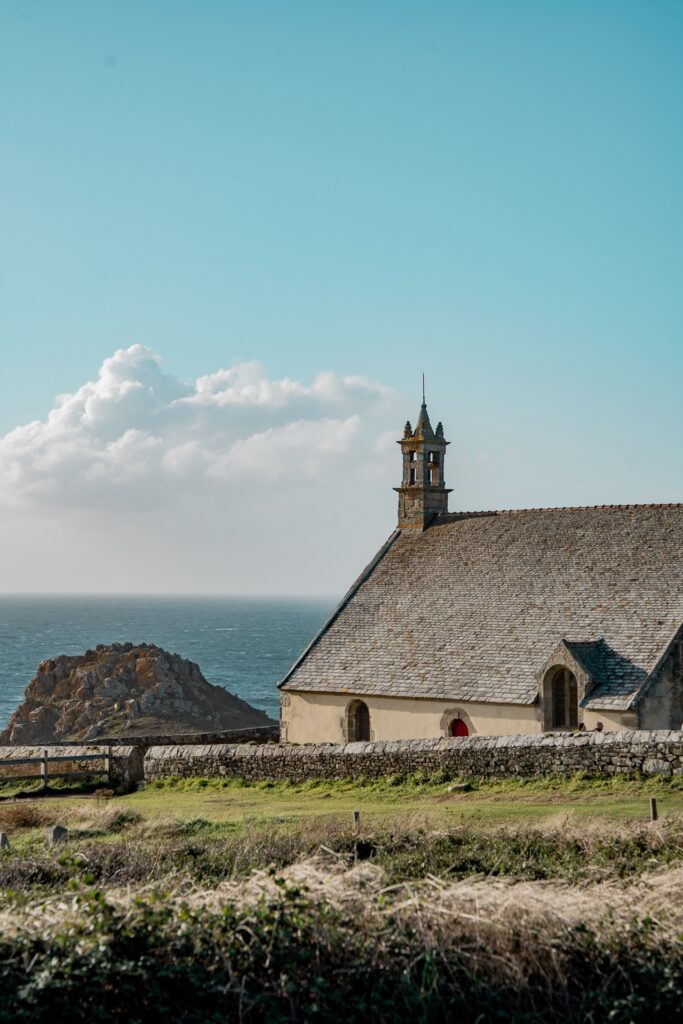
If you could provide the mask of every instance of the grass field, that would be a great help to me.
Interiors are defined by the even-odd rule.
[[[591,820],[617,822],[649,820],[649,798],[656,795],[661,818],[683,815],[683,784],[651,780],[635,781],[631,779],[595,780],[576,778],[552,780],[510,781],[478,784],[466,792],[449,791],[450,782],[415,781],[370,783],[363,785],[351,782],[311,783],[298,786],[279,783],[264,783],[245,786],[196,780],[164,786],[154,786],[121,800],[128,806],[135,807],[149,821],[202,816],[213,821],[241,823],[263,820],[297,821],[305,817],[348,816],[356,809],[371,821],[399,813],[420,815],[437,827],[450,827],[465,823],[489,824],[540,823],[562,819],[586,823]]]
[[[470,823],[483,826],[522,823],[555,823],[562,820],[584,824],[643,822],[649,819],[649,797],[656,796],[661,819],[683,815],[683,782],[619,777],[611,779],[594,779],[583,777],[472,783],[468,792],[452,791],[452,782],[420,776],[407,779],[392,779],[375,782],[311,782],[299,785],[269,782],[246,784],[241,782],[201,779],[161,782],[129,795],[111,796],[108,805],[136,811],[150,826],[201,817],[211,822],[253,826],[257,822],[286,824],[311,817],[349,818],[356,809],[369,821],[379,821],[384,817],[399,814],[417,815],[436,827],[450,827]],[[80,793],[65,788],[44,796],[39,790],[22,794],[55,818],[87,815],[97,795]],[[19,796],[18,790],[5,789],[6,799]],[[0,818],[3,802],[0,788]]]
[[[0,798],[0,829],[10,836],[11,849],[0,854],[0,1021],[176,1021],[378,1021],[553,1022],[683,1021],[683,785],[676,780],[577,777],[477,784],[463,792],[441,777],[415,776],[368,783],[248,784],[215,780],[170,780],[127,795],[69,790]],[[69,839],[57,848],[46,845],[45,828],[53,823],[68,826]],[[649,822],[649,797],[658,799],[660,819]],[[351,820],[355,809],[362,813],[358,830]]]

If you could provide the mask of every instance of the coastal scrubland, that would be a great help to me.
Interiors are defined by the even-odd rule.
[[[361,783],[253,784],[215,780],[169,780],[128,796],[100,790],[0,798],[0,829],[10,835],[11,849],[0,856],[0,1020],[165,1020],[178,1021],[394,1020],[633,1021],[682,1019],[683,998],[683,786],[675,781],[577,778],[488,783],[455,790],[459,780],[422,776]],[[47,848],[44,829],[58,822],[70,830],[66,844]],[[649,797],[657,796],[660,819],[649,822]]]

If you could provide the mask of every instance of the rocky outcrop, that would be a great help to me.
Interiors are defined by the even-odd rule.
[[[36,744],[71,740],[84,742],[122,736],[147,735],[160,731],[167,734],[253,728],[273,724],[268,716],[222,688],[206,682],[197,664],[153,645],[128,643],[98,646],[81,656],[62,656],[42,662],[35,677],[26,688],[24,702],[13,715],[5,731],[0,734],[0,743]]]

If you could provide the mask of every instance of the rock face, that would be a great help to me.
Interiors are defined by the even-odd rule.
[[[24,702],[13,715],[5,731],[0,734],[0,743],[36,744],[71,740],[78,741],[150,734],[161,731],[167,734],[253,728],[275,724],[265,714],[220,687],[207,683],[197,664],[153,645],[125,643],[99,646],[81,656],[62,656],[42,662],[35,677],[26,688]]]

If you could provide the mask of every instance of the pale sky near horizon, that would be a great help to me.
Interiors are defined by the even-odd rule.
[[[307,2],[0,0],[0,591],[340,594],[394,526],[401,426],[418,412],[423,370],[432,420],[442,419],[451,442],[446,469],[452,508],[468,509],[683,500],[681,444],[683,189],[683,4],[677,0],[590,0]]]

